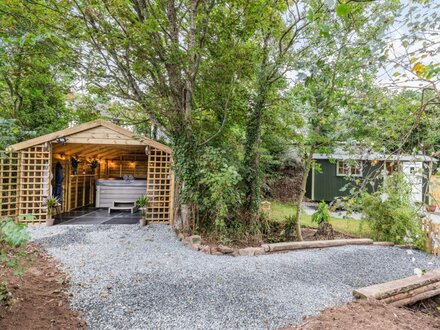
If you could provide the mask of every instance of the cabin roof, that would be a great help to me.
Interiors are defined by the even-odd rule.
[[[437,159],[426,155],[413,155],[391,154],[384,154],[372,152],[356,153],[352,153],[345,151],[340,151],[330,154],[323,154],[317,153],[313,154],[313,159],[317,160],[322,159],[347,160],[351,160],[388,161],[393,161],[416,162],[431,162],[429,161],[437,162]]]
[[[90,122],[85,123],[58,131],[41,136],[25,141],[10,146],[6,149],[12,151],[17,151],[47,142],[51,142],[61,138],[66,138],[66,142],[69,142],[69,137],[79,133],[94,129],[98,127],[103,127],[127,138],[135,144],[144,144],[166,152],[171,154],[171,148],[157,141],[144,137],[136,135],[131,131],[122,127],[105,120],[98,119]],[[104,142],[107,144],[119,144],[117,138],[106,138]],[[90,142],[85,141],[84,144],[96,144],[96,139],[90,139]]]

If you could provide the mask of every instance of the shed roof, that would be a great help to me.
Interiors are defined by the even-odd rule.
[[[372,152],[355,153],[351,153],[346,151],[338,150],[337,152],[330,154],[318,154],[320,153],[313,154],[313,159],[323,159],[346,160],[366,160],[375,161],[373,160],[382,161],[393,161],[416,162],[431,162],[429,161],[437,162],[437,159],[426,155],[406,155],[384,154]]]
[[[17,151],[24,149],[47,142],[55,141],[60,138],[66,138],[67,142],[89,144],[110,144],[143,145],[148,145],[160,150],[171,153],[171,148],[163,144],[151,139],[145,137],[137,136],[129,130],[105,120],[96,120],[48,134],[25,141],[12,145],[7,148],[8,150]],[[98,128],[102,127],[117,134],[116,136],[101,138],[100,137],[90,138],[78,137],[79,133],[93,130]],[[117,135],[127,138],[122,141]]]

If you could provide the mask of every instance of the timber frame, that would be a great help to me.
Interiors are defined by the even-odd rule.
[[[96,120],[8,146],[0,158],[0,217],[13,218],[20,222],[41,223],[47,219],[46,200],[52,193],[55,163],[60,163],[65,171],[62,188],[64,200],[59,212],[67,212],[76,208],[93,204],[95,196],[95,181],[100,178],[121,178],[125,173],[146,181],[146,194],[149,199],[147,214],[150,223],[173,223],[174,177],[172,169],[172,155],[171,148],[154,140],[139,136],[124,128],[104,120]],[[71,158],[81,158],[83,162],[83,170],[79,173],[71,167]],[[97,170],[90,168],[91,161],[99,162]]]

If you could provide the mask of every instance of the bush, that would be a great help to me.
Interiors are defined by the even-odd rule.
[[[24,246],[30,238],[25,226],[21,224],[17,224],[11,219],[0,219],[0,271],[2,271],[2,267],[4,266],[12,269],[15,275],[21,275],[23,271],[20,261],[28,253],[21,251],[13,251],[14,248],[19,248]],[[0,303],[10,304],[12,297],[8,289],[8,285],[5,281],[0,284]],[[0,274],[0,278],[3,277],[1,273]]]
[[[311,218],[312,222],[319,224],[324,223],[328,223],[330,218],[330,213],[327,204],[323,201],[321,201],[318,206],[317,211],[312,214]]]
[[[285,217],[284,226],[284,230],[283,235],[285,240],[288,241],[294,239],[296,236],[296,230],[297,220],[295,215],[290,215]]]
[[[25,225],[16,223],[11,219],[0,219],[0,240],[1,252],[6,246],[18,248],[24,246],[30,238]]]
[[[421,248],[423,243],[422,234],[420,226],[420,220],[415,209],[410,200],[411,192],[411,188],[402,173],[397,173],[389,177],[386,177],[382,185],[379,190],[370,194],[366,192],[363,196],[363,209],[364,219],[369,225],[375,240],[391,241],[397,244],[410,243]]]
[[[200,213],[204,215],[205,221],[205,228],[214,225],[214,229],[217,234],[223,234],[228,226],[231,210],[238,210],[242,196],[238,187],[241,178],[235,166],[230,164],[225,154],[218,150],[213,148],[207,148],[200,159],[198,176],[199,178],[199,193],[195,197],[199,199]]]

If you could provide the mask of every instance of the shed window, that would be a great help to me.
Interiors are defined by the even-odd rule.
[[[352,176],[361,177],[362,175],[362,167],[360,163],[351,161],[350,162],[344,161],[337,161],[337,176]]]

